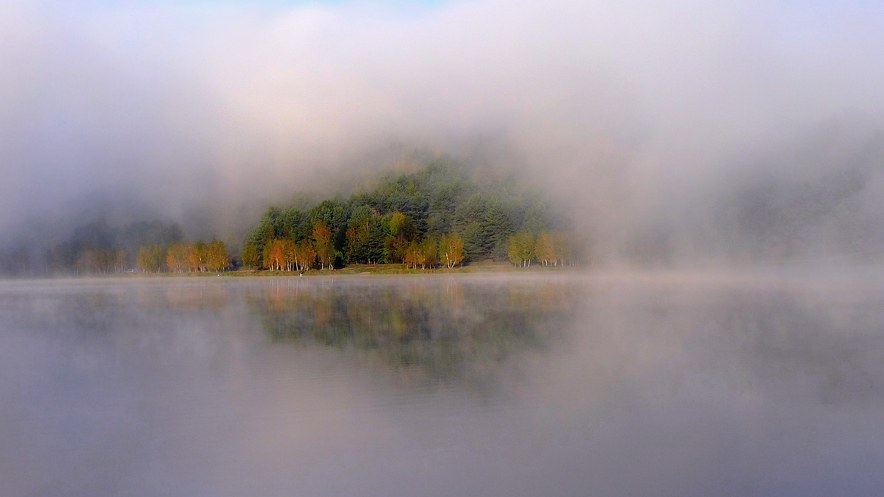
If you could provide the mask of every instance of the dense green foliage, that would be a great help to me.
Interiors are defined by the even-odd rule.
[[[274,245],[276,240],[290,240],[295,244],[312,243],[316,253],[318,267],[336,267],[346,263],[403,263],[416,268],[434,267],[439,263],[452,267],[462,262],[484,259],[506,260],[511,239],[515,234],[522,241],[548,235],[561,228],[540,195],[521,189],[513,180],[502,180],[481,184],[472,178],[468,169],[457,163],[442,158],[413,173],[389,173],[374,186],[355,193],[348,198],[325,199],[310,209],[270,207],[246,238],[243,259],[244,266],[277,269],[286,267],[283,247]],[[533,258],[534,249],[523,250]],[[262,255],[266,256],[261,265],[256,258]],[[554,257],[558,261],[565,257]]]

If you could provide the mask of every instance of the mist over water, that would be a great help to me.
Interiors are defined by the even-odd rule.
[[[884,309],[880,274],[841,271],[829,272],[628,274],[378,278],[342,278],[67,280],[3,283],[0,290],[0,493],[7,495],[343,495],[873,495],[882,485],[884,471],[884,368],[881,364]]]
[[[884,7],[873,2],[631,1],[613,3],[476,0],[437,2],[75,2],[9,0],[0,5],[0,273],[32,275],[64,255],[88,246],[125,249],[131,259],[140,245],[220,238],[235,252],[266,207],[351,194],[389,170],[413,171],[437,159],[458,164],[479,182],[513,177],[544,195],[586,249],[586,273],[326,278],[135,278],[0,280],[0,495],[402,495],[666,495],[876,495],[884,485],[884,271],[884,59]]]

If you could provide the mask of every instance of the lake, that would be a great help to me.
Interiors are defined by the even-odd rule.
[[[0,496],[687,496],[750,495],[781,496],[880,495],[884,486],[884,272],[877,268],[846,270],[787,270],[692,273],[436,275],[388,277],[66,279],[0,282]]]

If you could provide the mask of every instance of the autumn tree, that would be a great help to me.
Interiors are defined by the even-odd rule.
[[[76,261],[75,266],[78,272],[84,273],[103,274],[109,272],[112,265],[112,251],[90,246],[82,250]]]
[[[201,265],[202,261],[200,251],[194,244],[184,245],[185,255],[186,253],[187,269],[188,272],[197,272],[201,269]]]
[[[545,266],[554,264],[557,260],[555,248],[551,236],[546,232],[541,232],[535,244],[535,253],[539,262]]]
[[[167,269],[171,272],[177,273],[181,273],[188,269],[189,269],[188,254],[187,246],[177,243],[172,243],[168,248],[166,252],[166,256],[165,260]]]
[[[74,264],[75,269],[78,274],[95,272],[95,267],[97,264],[93,252],[94,248],[88,247],[80,252]]]
[[[313,235],[315,251],[322,269],[328,267],[333,268],[335,257],[335,251],[332,239],[332,234],[330,228],[324,223],[319,221],[314,224]]]
[[[183,272],[195,272],[199,271],[200,260],[198,251],[193,244],[183,244],[179,244],[180,252],[179,256],[180,260],[180,264]]]
[[[434,268],[438,262],[437,242],[432,237],[423,241],[419,246],[419,262],[423,270],[426,269]]]
[[[315,263],[317,255],[313,245],[306,239],[301,241],[297,244],[296,249],[298,270],[302,272],[308,271]]]
[[[262,262],[262,266],[264,269],[273,270],[274,266],[272,253],[273,249],[273,239],[266,241],[263,245]]]
[[[296,269],[297,261],[296,243],[290,239],[281,239],[279,242],[281,247],[282,257],[282,261],[285,271],[292,271]]]
[[[142,246],[139,250],[136,257],[139,268],[145,272],[158,272],[162,269],[165,254],[163,249],[158,244],[152,244],[150,245]]]
[[[464,248],[462,238],[457,233],[443,235],[440,240],[439,249],[440,258],[447,268],[450,269],[461,263],[464,259]]]
[[[508,242],[508,255],[511,262],[515,265],[525,267],[530,266],[530,262],[535,256],[535,243],[532,235],[527,232],[522,232],[509,237]]]
[[[207,270],[206,266],[208,257],[208,249],[205,243],[206,242],[198,241],[193,245],[194,251],[192,252],[193,262],[194,261],[198,271],[205,271]]]
[[[419,246],[417,242],[412,241],[406,248],[403,255],[403,261],[407,268],[412,268],[417,269],[418,262],[420,258],[420,250]]]
[[[121,248],[117,248],[119,249],[114,250],[113,257],[114,272],[120,273],[124,272],[126,269],[128,258],[126,251]]]
[[[281,239],[274,239],[265,244],[263,259],[263,264],[266,269],[281,271],[284,265],[284,246]]]
[[[437,243],[431,238],[430,238],[422,242],[412,241],[409,245],[405,252],[404,261],[406,267],[415,269],[419,268],[424,269],[434,268],[438,261]]]
[[[243,249],[242,258],[242,263],[244,267],[252,269],[257,268],[259,261],[259,256],[258,251],[255,245],[251,244],[247,244]]]
[[[265,244],[263,259],[263,264],[266,269],[280,271],[290,271],[295,268],[297,261],[297,252],[295,242],[289,239],[274,239]]]
[[[224,242],[213,239],[210,243],[207,250],[207,261],[206,263],[208,271],[219,272],[227,268],[230,264],[229,258],[226,249]]]
[[[552,234],[551,238],[555,256],[556,265],[560,264],[564,265],[571,262],[572,255],[571,252],[571,247],[567,233],[561,232],[557,232]]]

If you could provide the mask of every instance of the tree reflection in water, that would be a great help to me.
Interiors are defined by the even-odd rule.
[[[260,318],[263,328],[273,341],[305,345],[316,344],[366,354],[379,359],[387,367],[402,372],[418,373],[424,381],[449,381],[459,379],[490,379],[499,365],[512,356],[530,351],[543,351],[562,336],[562,332],[571,321],[580,298],[580,286],[559,281],[541,280],[499,280],[426,278],[414,281],[376,278],[376,281],[341,280],[308,281],[293,279],[248,290],[245,297],[249,308]]]

